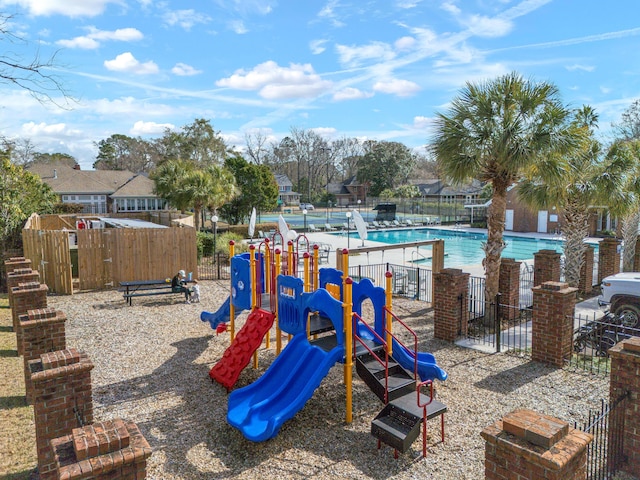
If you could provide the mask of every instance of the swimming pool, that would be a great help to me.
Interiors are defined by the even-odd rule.
[[[428,228],[417,228],[413,229],[407,229],[368,231],[368,240],[390,244],[394,244],[434,239],[443,239],[445,243],[445,267],[459,267],[465,265],[481,264],[485,255],[480,245],[487,240],[486,234]],[[502,253],[502,258],[513,258],[518,261],[532,259],[536,251],[547,249],[562,252],[563,242],[559,240],[541,239],[504,235],[506,246]],[[415,262],[421,264],[430,264],[430,247],[421,247],[421,254],[414,257]],[[351,238],[359,238],[356,233],[350,233]]]

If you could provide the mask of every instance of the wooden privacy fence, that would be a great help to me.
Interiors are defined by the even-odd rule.
[[[80,289],[99,289],[116,287],[120,281],[159,279],[171,277],[182,268],[187,272],[197,272],[197,254],[195,230],[191,228],[166,228],[164,229],[99,229],[81,230],[77,231],[78,251],[78,266]]]
[[[68,294],[73,294],[72,279],[72,269],[69,244],[69,233],[65,231],[22,229],[24,257],[31,260],[32,268],[37,269],[40,275],[40,282],[47,285],[51,293]]]
[[[117,287],[120,281],[159,279],[171,277],[180,269],[197,274],[197,258],[196,235],[194,228],[112,229],[85,229],[76,231],[78,254],[78,285],[81,290],[91,290]],[[40,274],[40,281],[47,284],[51,293],[66,294],[73,294],[72,265],[69,238],[70,230],[53,230],[41,229],[46,225],[53,226],[68,223],[67,219],[54,216],[42,217],[36,215],[30,218],[22,232],[24,257],[31,259],[33,268],[37,268]]]

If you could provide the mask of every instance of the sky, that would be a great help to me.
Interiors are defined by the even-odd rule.
[[[0,12],[12,16],[3,27],[24,41],[2,37],[0,56],[17,55],[29,62],[37,52],[42,61],[55,54],[54,66],[44,72],[54,76],[69,95],[66,99],[57,92],[51,92],[52,101],[41,103],[22,88],[0,80],[0,135],[15,139],[30,139],[38,152],[72,154],[84,169],[91,169],[97,153],[96,143],[117,134],[149,139],[161,137],[167,128],[177,130],[199,118],[208,119],[228,144],[242,150],[246,135],[258,134],[277,143],[294,128],[314,130],[329,141],[347,137],[401,142],[417,151],[429,142],[434,114],[444,111],[466,82],[483,82],[514,71],[533,81],[550,81],[559,87],[563,102],[573,109],[590,104],[600,116],[600,136],[611,137],[611,127],[640,94],[640,1],[634,0],[309,0],[0,0]]]

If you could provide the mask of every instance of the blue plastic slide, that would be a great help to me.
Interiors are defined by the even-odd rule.
[[[200,320],[209,322],[214,331],[218,325],[222,323],[226,323],[230,321],[230,296],[225,301],[217,311],[212,313],[212,312],[205,311],[201,312],[200,316]],[[236,307],[235,310],[235,316],[237,316],[243,309]]]
[[[309,343],[304,332],[295,336],[264,374],[255,382],[243,388],[234,391],[229,395],[227,419],[228,423],[241,431],[247,439],[256,442],[264,441],[276,436],[283,423],[293,417],[311,397],[333,365],[344,357],[344,348],[339,346],[327,352]]]
[[[432,380],[437,379],[444,382],[448,377],[448,374],[440,367],[436,363],[435,357],[431,353],[425,352],[417,352],[417,365],[418,375],[423,382],[428,379]],[[393,358],[404,368],[410,371],[414,371],[414,352],[407,349],[401,345],[393,338]]]

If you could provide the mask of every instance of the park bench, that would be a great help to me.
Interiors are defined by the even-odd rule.
[[[136,297],[165,295],[184,295],[184,292],[178,291],[172,291],[171,282],[164,279],[160,280],[125,281],[120,282],[120,290],[124,292],[123,297],[128,305],[132,306],[132,298]]]

